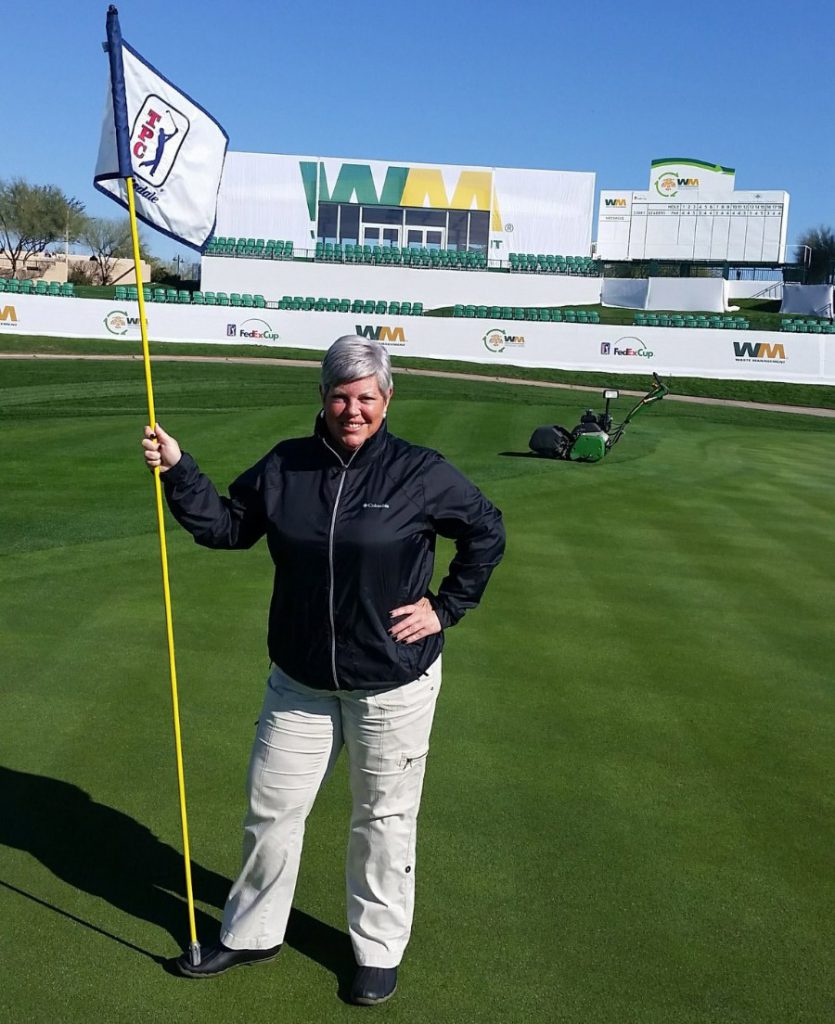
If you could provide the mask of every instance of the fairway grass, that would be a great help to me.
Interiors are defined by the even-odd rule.
[[[662,402],[640,415],[613,453],[596,466],[529,458],[527,438],[542,423],[573,425],[590,397],[511,385],[399,376],[388,422],[394,433],[441,450],[504,510],[509,547],[480,607],[450,632],[419,828],[416,925],[393,1001],[374,1011],[351,1008],[342,999],[353,970],[344,919],[344,857],[350,803],[343,760],[310,815],[292,926],[277,962],[200,983],[172,977],[160,965],[188,941],[152,487],[138,448],[146,407],[141,367],[134,364],[20,361],[0,366],[5,488],[0,516],[0,656],[4,679],[0,775],[0,910],[4,924],[0,1023],[341,1021],[366,1014],[411,1024],[471,1024],[540,1021],[591,1024],[825,1024],[833,1019],[833,742],[835,427],[819,418]],[[238,866],[246,762],[267,672],[265,630],[272,569],[265,547],[235,553],[200,550],[169,518],[169,549],[200,940],[214,942],[224,894]],[[222,488],[280,438],[310,432],[316,410],[316,369],[161,362],[154,368],[157,416]],[[452,548],[440,544],[438,580]]]

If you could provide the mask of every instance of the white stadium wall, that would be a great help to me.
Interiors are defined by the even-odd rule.
[[[363,211],[355,231],[334,233],[333,241],[367,242],[362,236],[366,212],[370,218],[376,208],[399,208],[415,211],[471,211],[480,215],[483,232],[478,241],[491,258],[506,258],[509,252],[552,253],[566,255],[590,255],[595,191],[595,173],[454,165],[436,165],[375,160],[228,152],[218,199],[216,235],[222,237],[261,237],[292,241],[297,250],[312,250],[319,233],[321,203]],[[440,247],[465,247],[447,223]],[[408,221],[400,227],[394,244],[408,245]],[[430,244],[416,238],[410,244]]]
[[[458,303],[515,306],[596,304],[600,296],[600,278],[545,274],[495,273],[488,271],[455,271],[440,269],[417,269],[395,266],[372,268],[357,265],[316,263],[302,260],[278,261],[216,257],[203,257],[201,287],[203,291],[245,292],[264,295],[267,300],[278,300],[284,294],[318,297],[381,299],[388,301],[421,301],[429,309]]]
[[[648,374],[655,371],[666,377],[684,376],[777,381],[835,385],[835,335],[780,334],[773,332],[654,328],[427,317],[402,317],[251,309],[148,304],[147,311],[150,338],[161,341],[257,344],[321,350],[340,335],[360,333],[378,340],[396,355],[492,363],[498,372],[505,365]],[[135,303],[14,295],[6,295],[0,307],[0,337],[18,334],[89,338],[123,339],[126,352],[139,356],[138,310]]]

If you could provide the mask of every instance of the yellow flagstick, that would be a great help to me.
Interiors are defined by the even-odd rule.
[[[153,469],[161,563],[168,650],[176,758],[185,870],[190,936],[190,957],[192,966],[198,966],[201,960],[200,945],[197,938],[192,881],[180,723],[173,627],[164,518],[164,509],[159,467]],[[156,424],[144,297],[140,265],[139,241],[135,208],[133,176],[127,176],[125,180],[127,192],[138,298],[140,327],[148,406],[149,422],[153,431]]]

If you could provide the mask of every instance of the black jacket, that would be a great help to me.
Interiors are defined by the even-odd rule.
[[[443,632],[411,644],[397,643],[389,636],[390,610],[429,597],[443,628],[455,624],[479,599],[505,548],[501,514],[475,486],[434,451],[416,446],[387,433],[385,424],[351,457],[341,457],[319,416],[313,436],[283,441],[231,485],[228,498],[222,497],[188,454],[162,476],[168,505],[178,521],[204,546],[215,548],[249,548],[265,534],[276,569],[269,617],[268,646],[271,659],[291,677],[311,687],[323,689],[367,689],[403,684],[420,676],[442,651]],[[436,596],[430,593],[436,534],[455,540],[456,554]]]

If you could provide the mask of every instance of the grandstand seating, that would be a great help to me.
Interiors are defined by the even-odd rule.
[[[449,250],[445,249],[389,246],[329,243],[317,242],[314,251],[315,261],[383,266],[400,266],[441,269],[483,270],[487,268],[487,256],[481,251]]]
[[[453,308],[453,317],[526,320],[531,321],[600,324],[599,312],[595,310],[574,309],[561,307],[517,307],[476,305],[462,305],[456,304]]]
[[[582,276],[599,276],[602,272],[602,264],[589,256],[569,256],[545,254],[515,253],[509,253],[508,258],[511,272],[567,274]]]
[[[229,256],[268,259],[293,259],[294,249],[292,241],[270,239],[238,238],[217,236],[209,239],[205,251],[205,255],[216,256]]]
[[[733,316],[717,314],[699,314],[668,312],[661,313],[651,312],[635,313],[634,326],[681,327],[707,329],[750,329],[750,322],[743,316]]]
[[[835,333],[835,324],[828,319],[818,318],[785,318],[781,320],[780,331],[794,333],[820,333],[831,334]]]
[[[48,282],[41,280],[6,278],[0,277],[0,292],[6,292],[16,294],[61,297],[76,297],[75,288],[73,282]]]
[[[284,295],[278,303],[278,308],[282,310],[339,312],[378,316],[385,315],[422,316],[424,312],[423,302],[377,300],[373,299],[321,298]]]

